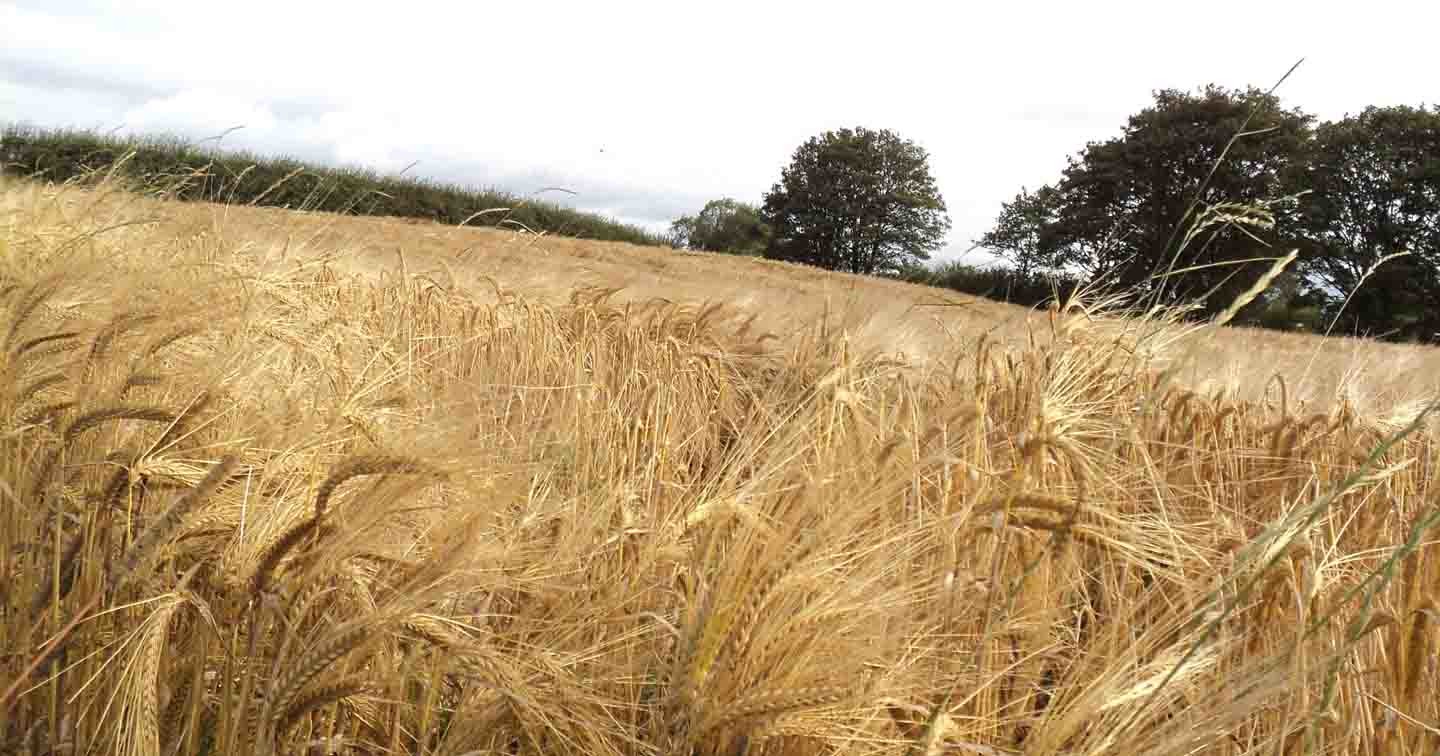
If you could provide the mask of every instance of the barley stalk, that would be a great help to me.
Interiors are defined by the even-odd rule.
[[[315,509],[317,521],[322,517],[335,490],[344,483],[354,478],[366,476],[397,474],[419,475],[433,473],[432,469],[415,458],[380,455],[362,455],[349,458],[340,463],[321,484],[316,494]]]
[[[111,578],[112,589],[118,587],[134,577],[154,553],[155,549],[171,537],[191,511],[210,496],[226,479],[238,461],[235,456],[226,456],[213,466],[204,479],[194,488],[177,498],[159,519],[150,525],[129,549],[122,566]]]
[[[370,690],[370,682],[363,676],[353,676],[349,678],[317,686],[295,699],[284,712],[276,712],[276,718],[271,724],[272,730],[277,738],[283,738],[298,722],[301,718],[322,707],[339,702],[349,697],[363,694]]]

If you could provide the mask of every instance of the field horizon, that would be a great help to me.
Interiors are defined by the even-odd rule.
[[[0,391],[0,751],[21,753],[729,756],[1424,754],[1440,749],[1440,558],[1436,557],[1437,440],[1430,415],[1440,387],[1440,351],[1427,347],[1179,322],[1099,291],[1038,312],[929,287],[745,258],[517,232],[168,199],[163,192],[109,182],[52,184],[0,176],[0,328],[6,360]]]
[[[1050,318],[1047,308],[1015,305],[961,292],[880,276],[855,274],[760,258],[615,241],[591,240],[509,229],[442,224],[427,219],[189,200],[182,203],[130,195],[129,210],[165,224],[226,224],[237,244],[268,259],[321,260],[349,273],[373,278],[405,271],[432,276],[480,301],[493,301],[496,287],[519,292],[536,301],[558,305],[580,289],[605,290],[617,302],[671,301],[724,307],[773,335],[827,317],[863,350],[874,350],[922,366],[962,348],[975,348],[980,338],[1013,347],[1028,343]],[[1319,411],[1341,401],[1375,412],[1440,396],[1440,346],[1385,342],[1364,337],[1288,332],[1237,323],[1209,329],[1202,323],[1183,323],[1161,311],[1142,312],[1121,291],[1084,291],[1070,306],[1094,316],[1115,331],[1133,330],[1126,318],[1146,321],[1146,339],[1184,344],[1155,353],[1193,390],[1208,394],[1220,389],[1254,399],[1253,385],[1286,378],[1289,398]],[[85,193],[81,183],[66,182],[71,191]],[[1205,333],[1204,339],[1178,337],[1187,332]],[[1370,368],[1385,364],[1383,381]]]

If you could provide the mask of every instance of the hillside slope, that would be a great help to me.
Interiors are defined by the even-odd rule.
[[[65,201],[77,207],[107,206],[120,223],[153,220],[145,229],[163,244],[196,232],[223,237],[227,249],[275,264],[325,258],[339,270],[375,276],[406,270],[493,302],[496,285],[542,302],[562,302],[578,289],[613,290],[612,301],[638,303],[657,299],[690,304],[713,303],[754,320],[752,332],[772,334],[782,342],[797,330],[827,319],[859,349],[899,357],[915,365],[953,362],[958,355],[972,353],[980,340],[1016,347],[1043,336],[1047,314],[946,290],[750,258],[531,234],[517,231],[455,227],[404,219],[339,215],[231,205],[168,202],[108,192],[102,195],[71,187]],[[1440,348],[1244,328],[1226,328],[1180,339],[1177,329],[1108,319],[1088,326],[1130,333],[1183,383],[1206,395],[1218,390],[1242,399],[1277,394],[1276,376],[1283,378],[1288,400],[1323,410],[1342,399],[1358,410],[1381,415],[1436,394],[1440,387]],[[12,209],[25,203],[21,196],[41,190],[27,182],[12,182],[2,203]]]

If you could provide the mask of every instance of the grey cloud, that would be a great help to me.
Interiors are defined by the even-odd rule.
[[[4,79],[21,86],[52,90],[58,90],[97,95],[129,105],[137,105],[147,100],[169,94],[166,90],[142,83],[105,75],[97,71],[88,71],[31,60],[0,50],[0,67],[5,71]]]
[[[494,189],[606,215],[651,228],[664,228],[678,216],[695,213],[712,197],[690,192],[646,189],[557,169],[502,173],[478,161],[457,159],[422,149],[410,155],[400,151],[398,158],[419,163],[406,174],[474,188]],[[104,130],[127,128],[120,120],[126,111],[181,92],[181,87],[144,82],[122,72],[110,72],[94,66],[39,61],[0,51],[0,79],[30,90],[34,103],[19,102],[17,121],[33,123],[27,105],[43,102],[45,121],[35,124],[46,127],[95,127]],[[222,147],[337,166],[334,143],[299,136],[308,130],[302,127],[330,113],[335,106],[318,98],[312,101],[267,99],[263,104],[275,116],[277,123],[262,133],[239,128],[212,142]],[[171,135],[193,140],[213,140],[218,134],[180,129]],[[94,121],[103,111],[105,123]],[[758,198],[741,197],[750,202]]]
[[[0,78],[18,85],[55,92],[70,92],[102,98],[121,107],[134,107],[182,92],[186,88],[179,83],[159,84],[144,82],[124,72],[109,71],[101,65],[85,66],[65,65],[32,59],[0,49]],[[339,107],[339,103],[318,95],[310,99],[280,98],[266,98],[264,104],[279,120],[316,119]]]

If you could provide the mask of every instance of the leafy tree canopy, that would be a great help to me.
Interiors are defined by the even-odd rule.
[[[1022,276],[1027,276],[1038,270],[1065,268],[1071,261],[1061,256],[1059,247],[1051,242],[1058,218],[1061,195],[1053,186],[1045,186],[1033,192],[1023,189],[1011,202],[1004,204],[994,227],[981,238],[978,245],[1009,261]]]
[[[944,202],[929,171],[927,152],[889,130],[858,128],[826,132],[807,141],[795,151],[779,182],[765,195],[762,214],[774,233],[764,255],[769,258],[804,263],[829,269],[868,274],[892,272],[916,261],[929,259],[930,253],[940,248],[950,225]]]
[[[681,216],[671,224],[671,239],[677,248],[752,255],[762,255],[769,242],[770,229],[761,216],[759,208],[730,198],[709,201],[697,216]]]
[[[981,243],[1023,267],[1069,267],[1133,290],[1153,290],[1159,280],[1173,294],[1202,299],[1206,312],[1221,310],[1270,266],[1268,261],[1248,262],[1280,255],[1268,243],[1285,238],[1290,228],[1287,215],[1214,214],[1202,234],[1190,239],[1184,232],[1193,226],[1198,211],[1230,203],[1273,207],[1283,195],[1285,175],[1301,157],[1313,118],[1298,110],[1285,109],[1274,96],[1256,89],[1230,90],[1211,85],[1196,92],[1164,90],[1155,93],[1153,104],[1130,118],[1120,136],[1091,144],[1071,159],[1057,185],[1021,195],[1004,207],[995,227]]]
[[[1432,338],[1440,328],[1440,107],[1369,107],[1359,114],[1319,125],[1308,148],[1304,164],[1290,175],[1294,188],[1310,190],[1300,203],[1300,222],[1307,246],[1306,269],[1339,301],[1354,293],[1343,314],[1342,326],[1346,331],[1395,332],[1406,336]]]

